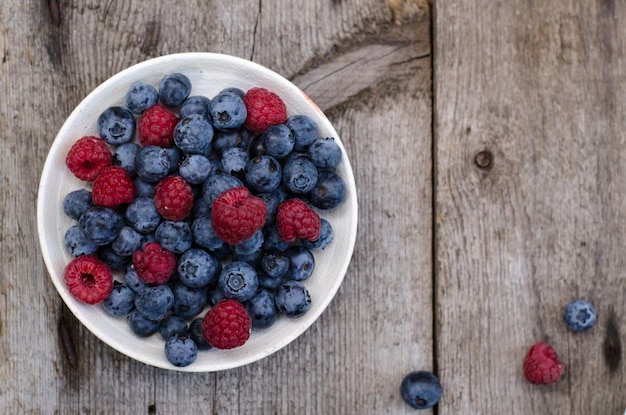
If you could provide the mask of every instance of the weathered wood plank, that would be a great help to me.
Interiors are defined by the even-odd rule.
[[[603,350],[612,311],[618,335],[624,345],[624,314],[626,306],[623,245],[625,237],[623,196],[626,192],[626,162],[624,102],[624,29],[619,24],[626,16],[624,5],[614,1],[472,2],[437,1],[434,21],[435,81],[436,212],[437,360],[445,392],[439,414],[559,414],[622,413],[626,407],[626,380],[623,361],[607,367]],[[565,377],[553,386],[539,387],[528,384],[522,374],[522,361],[530,345],[542,340],[552,344],[565,365]],[[598,324],[589,332],[578,334],[567,331],[562,321],[562,310],[570,300],[581,297],[593,301],[599,312]],[[489,167],[484,155],[475,156],[485,150],[494,157]]]

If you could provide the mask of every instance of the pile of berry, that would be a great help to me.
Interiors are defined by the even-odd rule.
[[[133,83],[126,95],[126,105],[107,108],[98,118],[98,135],[79,138],[67,153],[66,165],[77,178],[86,182],[86,187],[69,193],[64,199],[63,210],[75,223],[65,233],[65,244],[74,258],[67,266],[63,277],[71,294],[84,303],[102,305],[111,316],[126,317],[131,330],[143,338],[159,332],[165,343],[165,355],[173,365],[183,367],[195,362],[199,350],[214,348],[227,349],[244,345],[253,328],[269,328],[281,315],[294,318],[305,314],[312,302],[304,281],[312,275],[315,265],[313,251],[325,248],[333,239],[332,225],[317,213],[340,206],[346,196],[345,181],[334,171],[343,155],[334,138],[320,137],[314,120],[304,115],[290,115],[280,96],[263,88],[252,88],[245,92],[237,88],[227,88],[212,97],[191,94],[192,84],[183,73],[164,75],[158,87],[142,82]]]

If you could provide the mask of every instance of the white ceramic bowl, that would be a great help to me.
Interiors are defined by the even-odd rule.
[[[82,324],[104,342],[125,355],[146,364],[167,369],[198,372],[218,371],[241,366],[259,360],[281,349],[299,336],[316,321],[335,295],[342,282],[352,257],[357,227],[357,202],[354,178],[348,157],[339,136],[321,110],[299,89],[283,77],[264,67],[246,60],[226,55],[207,53],[185,53],[164,56],[137,64],[115,75],[99,86],[80,103],[63,125],[53,143],[43,169],[39,189],[37,208],[38,233],[43,257],[51,279],[63,300]],[[158,333],[148,338],[141,338],[132,333],[125,318],[115,318],[107,314],[100,305],[91,306],[78,301],[71,296],[63,280],[64,269],[72,258],[63,242],[65,231],[75,222],[64,214],[62,206],[64,197],[72,190],[87,187],[85,183],[75,178],[65,166],[65,157],[72,144],[83,135],[97,135],[97,118],[108,106],[125,105],[124,97],[129,87],[134,81],[141,80],[157,87],[161,78],[171,72],[183,72],[192,82],[191,95],[204,95],[210,98],[225,87],[238,87],[244,90],[254,87],[264,87],[278,94],[285,101],[289,115],[304,114],[316,120],[321,136],[334,136],[343,151],[343,159],[336,171],[346,182],[347,198],[341,206],[330,211],[322,212],[322,216],[331,222],[335,238],[325,250],[315,252],[316,267],[313,274],[305,283],[312,297],[310,310],[300,318],[292,319],[281,316],[271,328],[260,330],[254,329],[247,343],[237,349],[200,351],[196,362],[184,368],[177,368],[167,361],[164,352],[164,342]],[[121,272],[115,277],[121,280]]]

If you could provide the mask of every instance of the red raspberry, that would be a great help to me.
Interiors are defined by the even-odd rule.
[[[154,145],[165,148],[170,147],[173,143],[173,132],[179,119],[175,114],[160,104],[156,104],[145,111],[138,124],[138,135],[140,143],[144,146]]]
[[[315,241],[319,238],[321,230],[321,220],[319,215],[304,202],[295,198],[287,200],[280,205],[277,212],[276,221],[277,230],[281,239],[286,242],[293,242],[297,238],[305,239],[311,241]]]
[[[245,307],[240,303],[231,299],[226,299],[219,302],[208,311],[202,321],[202,333],[209,344],[218,349],[230,349],[241,346],[248,340],[251,330],[251,319]]]
[[[70,262],[65,269],[64,276],[65,283],[73,297],[88,304],[96,304],[106,299],[113,289],[113,278],[112,273],[108,266],[96,258],[90,255],[81,255]]]
[[[194,201],[194,196],[190,186],[181,176],[168,176],[160,181],[156,186],[154,192],[154,202],[159,213],[164,218],[173,221],[179,221],[185,218],[191,211]]]
[[[101,172],[104,168],[111,165],[112,161],[112,154],[106,144],[101,138],[93,136],[84,136],[77,141],[70,149],[66,157],[66,164],[69,169],[77,178],[87,181],[93,181]]]
[[[247,110],[247,116],[244,127],[253,132],[262,133],[268,127],[275,124],[283,124],[287,119],[287,113],[286,106],[282,99],[276,94],[264,88],[252,88],[244,95],[243,100]]]
[[[254,235],[254,233],[263,227],[265,223],[267,214],[267,207],[261,198],[251,195],[245,186],[230,189],[220,194],[213,203],[211,211],[212,223],[215,232],[218,237],[229,244],[235,245],[248,239]]]
[[[146,244],[142,250],[136,251],[133,255],[133,265],[142,281],[149,284],[161,284],[167,281],[174,272],[176,268],[177,260],[175,254],[165,249],[158,243],[152,242]]]
[[[92,198],[95,205],[106,207],[116,207],[120,205],[132,202],[135,197],[137,190],[127,171],[122,166],[110,166],[105,168],[93,183],[92,194]]]
[[[531,347],[525,358],[523,366],[526,379],[531,383],[536,384],[550,384],[555,382],[560,378],[564,371],[563,366],[559,360],[557,354],[551,346],[543,342],[539,342]]]

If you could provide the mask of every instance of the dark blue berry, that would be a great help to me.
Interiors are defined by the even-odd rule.
[[[247,256],[260,251],[263,243],[263,233],[261,229],[258,229],[251,237],[244,241],[238,244],[230,246],[234,256]]]
[[[128,287],[136,293],[142,291],[147,285],[141,279],[133,266],[128,266],[125,270],[123,276],[123,280],[127,287]]]
[[[221,249],[226,243],[216,235],[212,226],[212,221],[210,216],[202,216],[197,218],[193,221],[191,226],[193,241],[198,245],[206,249],[210,252],[213,252]]]
[[[293,153],[286,161],[283,167],[282,182],[286,189],[290,192],[294,194],[302,195],[307,193],[314,189],[318,181],[318,169],[305,154],[297,153]]]
[[[309,158],[317,167],[321,169],[334,168],[338,165],[342,158],[342,153],[341,149],[333,137],[318,138],[307,150],[307,154]]]
[[[289,117],[285,123],[286,126],[291,130],[295,140],[294,151],[303,151],[308,146],[312,144],[318,137],[318,130],[314,121],[309,117],[305,115],[294,115]]]
[[[277,289],[275,295],[275,302],[278,311],[286,316],[294,318],[302,316],[310,308],[311,300],[310,294],[304,285],[298,281],[290,280],[282,283]]]
[[[290,129],[285,124],[276,124],[269,127],[261,134],[263,146],[266,153],[279,160],[284,158],[291,153],[294,148],[295,139]]]
[[[135,307],[145,318],[156,321],[160,321],[168,315],[174,304],[174,295],[171,289],[168,285],[157,285],[155,286],[147,286],[136,295],[135,300]]]
[[[321,218],[321,225],[320,234],[319,238],[315,241],[311,241],[304,239],[301,241],[303,246],[310,249],[314,250],[323,249],[327,246],[332,242],[334,236],[333,232],[332,227],[329,221],[324,218]]]
[[[135,114],[141,114],[146,110],[150,108],[156,104],[158,100],[158,93],[155,87],[149,84],[139,81],[135,81],[130,87],[126,95],[126,105],[131,112]]]
[[[243,99],[244,95],[245,97],[245,93],[242,89],[235,87],[228,87],[219,92],[222,93],[232,93],[238,96]]]
[[[155,232],[155,240],[165,249],[176,254],[181,254],[189,249],[192,244],[192,234],[188,223],[181,221],[163,221],[157,228]]]
[[[147,337],[157,332],[159,328],[159,322],[145,317],[135,308],[128,316],[128,321],[130,329],[138,336],[143,337]]]
[[[180,73],[173,73],[165,76],[160,81],[158,94],[161,102],[164,105],[168,107],[179,107],[190,94],[191,90],[191,83],[188,77]]]
[[[174,304],[172,309],[172,313],[184,319],[189,319],[198,315],[203,309],[207,303],[207,289],[203,288],[191,288],[179,281],[171,283],[171,288],[174,295]]]
[[[265,274],[267,276],[274,279],[280,278],[281,279],[284,277],[289,269],[289,256],[286,252],[275,250],[264,252],[263,258],[261,264],[261,268]]]
[[[424,371],[417,371],[408,374],[403,380],[401,384],[401,395],[404,401],[414,409],[425,409],[430,408],[436,404],[439,400],[441,395],[441,386],[437,377],[432,373]]]
[[[267,154],[267,153],[263,145],[263,140],[264,138],[262,134],[252,138],[249,144],[248,149],[249,156],[251,159],[261,155]]]
[[[112,248],[111,244],[107,244],[109,245],[100,246],[97,252],[96,251],[96,256],[104,263],[113,271],[123,270],[131,261],[131,256],[122,256],[116,253]]]
[[[261,289],[251,298],[245,304],[251,319],[253,327],[260,328],[267,328],[274,324],[277,318],[277,310],[276,310],[274,294],[266,289]]]
[[[210,99],[204,96],[190,96],[183,102],[179,110],[179,118],[185,118],[192,114],[198,114],[208,119],[208,108],[210,101]]]
[[[208,290],[207,298],[210,306],[214,306],[216,304],[220,301],[226,298],[223,292],[220,287],[217,285]]]
[[[105,310],[113,316],[119,317],[128,315],[134,308],[135,292],[126,285],[115,280],[113,289],[107,298],[102,303]]]
[[[274,224],[263,227],[264,236],[263,249],[267,251],[275,249],[281,251],[285,251],[290,245],[281,239],[275,224]]]
[[[207,252],[202,249],[192,248],[184,252],[178,260],[177,265],[178,275],[182,283],[190,287],[196,288],[205,287],[213,283],[217,278],[221,269],[221,262]]]
[[[192,114],[178,121],[173,133],[174,141],[177,147],[185,153],[190,154],[202,154],[206,156],[210,155],[214,131],[212,126],[206,118],[198,114]]]
[[[244,262],[236,261],[224,266],[220,274],[218,282],[219,286],[225,297],[243,302],[250,298],[256,293],[258,286],[258,277],[254,267]]]
[[[283,188],[279,186],[274,190],[268,193],[260,193],[256,195],[258,197],[264,200],[267,208],[267,213],[265,225],[269,225],[274,223],[275,221],[278,208],[287,198],[288,194]]]
[[[163,339],[166,340],[170,339],[173,335],[185,335],[188,329],[187,322],[182,318],[178,316],[174,315],[170,315],[162,320],[159,325],[159,332]]]
[[[233,130],[242,127],[247,117],[247,110],[242,98],[237,94],[230,92],[221,92],[214,96],[209,105],[209,115],[211,122],[216,129],[221,130]]]
[[[259,269],[263,254],[262,250],[258,249],[260,250],[253,251],[249,253],[244,253],[232,252],[232,260],[235,261],[243,262],[247,263],[252,266],[255,270]]]
[[[238,147],[234,147],[223,150],[222,155],[220,161],[220,169],[223,173],[233,175],[238,175],[244,171],[249,160],[248,154],[245,150]]]
[[[195,342],[188,337],[175,335],[166,341],[165,346],[165,354],[168,361],[177,367],[186,367],[193,363],[197,358],[198,352],[198,348]]]
[[[127,207],[125,213],[125,218],[128,224],[135,230],[140,233],[144,234],[152,232],[156,230],[162,219],[158,211],[152,198],[143,196],[135,198]]]
[[[139,153],[136,158],[136,173],[140,178],[149,183],[156,183],[168,175],[170,170],[171,161],[167,150],[157,146],[145,146]]]
[[[209,176],[203,185],[203,197],[206,203],[211,206],[217,197],[223,192],[232,188],[243,186],[242,181],[235,177],[224,173],[218,173]]]
[[[136,175],[136,158],[141,150],[141,146],[137,143],[129,142],[130,143],[125,143],[116,147],[113,157],[112,161],[113,165],[121,166],[128,172],[129,176],[134,178]]]
[[[346,188],[345,183],[341,177],[335,173],[330,171],[320,171],[317,182],[315,186],[308,195],[311,203],[314,206],[321,209],[331,209],[340,205],[346,199]]]
[[[280,286],[284,279],[282,276],[278,277],[274,276],[270,276],[266,274],[262,271],[258,272],[259,286],[261,288],[265,288],[274,291]]]
[[[183,157],[183,153],[180,149],[175,146],[172,146],[165,148],[170,162],[168,173],[171,174],[178,172],[179,164]]]
[[[116,239],[112,242],[111,247],[114,252],[118,255],[123,256],[131,256],[134,252],[138,250],[143,246],[144,242],[144,237],[136,231],[136,230],[129,226],[124,226],[120,231]]]
[[[199,154],[192,154],[184,157],[179,166],[179,173],[181,177],[191,185],[198,185],[203,183],[207,178],[211,172],[211,162],[206,156]]]
[[[563,315],[564,320],[567,326],[574,332],[582,332],[590,329],[595,324],[597,317],[596,311],[593,305],[589,301],[579,299],[571,302],[566,306]]]
[[[98,249],[99,245],[92,242],[85,237],[80,230],[78,225],[74,225],[68,228],[64,236],[64,241],[65,245],[73,256],[77,257],[81,255],[87,255],[94,254]]]
[[[289,260],[289,268],[286,274],[286,277],[293,280],[300,281],[304,280],[310,277],[313,272],[315,265],[315,260],[310,250],[303,246],[297,245],[288,248],[285,252]]]
[[[212,347],[205,338],[202,332],[202,324],[203,318],[195,318],[190,324],[188,330],[188,337],[193,340],[196,344],[199,350],[207,350],[212,348]]]
[[[132,113],[126,108],[116,106],[108,108],[98,117],[98,129],[99,135],[103,138],[106,143],[113,145],[120,145],[128,142],[134,137],[136,126],[136,120]]]
[[[105,245],[111,243],[118,235],[123,225],[123,220],[115,210],[105,207],[93,207],[82,214],[78,222],[80,230],[85,237],[92,242],[98,245]]]
[[[249,187],[256,192],[265,193],[271,192],[277,189],[281,182],[282,178],[282,168],[279,162],[274,157],[267,155],[261,155],[255,157],[248,161],[245,170],[245,179]]]
[[[63,205],[64,213],[72,219],[79,220],[80,216],[86,211],[90,209],[94,206],[92,199],[91,192],[85,189],[80,189],[69,192],[64,198]]]
[[[213,150],[218,154],[222,154],[225,149],[237,147],[246,150],[248,147],[250,140],[250,132],[244,128],[240,128],[235,130],[223,131],[217,130],[215,133],[212,145]]]
[[[154,191],[156,184],[155,182],[148,182],[137,176],[132,180],[137,190],[136,197],[147,197],[152,198],[154,195]]]

